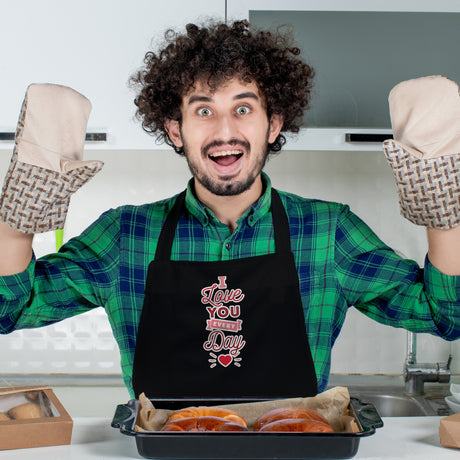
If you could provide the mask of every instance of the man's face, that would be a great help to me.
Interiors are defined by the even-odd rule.
[[[190,169],[196,180],[195,188],[202,187],[216,195],[237,195],[251,188],[256,180],[260,180],[260,173],[264,165],[268,153],[267,144],[274,142],[282,127],[282,117],[274,115],[269,123],[263,98],[256,84],[243,82],[236,78],[212,92],[206,84],[200,83],[184,96],[181,107],[182,120],[180,124],[176,121],[171,121],[166,124],[170,137],[176,146],[183,147]]]

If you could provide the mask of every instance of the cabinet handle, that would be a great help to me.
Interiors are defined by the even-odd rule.
[[[85,141],[96,142],[103,142],[107,141],[107,133],[86,133],[85,137]],[[14,141],[15,137],[15,133],[13,132],[0,132],[0,141]]]
[[[366,133],[346,133],[345,138],[346,142],[355,142],[360,143],[358,142],[367,143],[378,142],[382,142],[388,139],[393,139],[393,135],[390,133],[386,134]]]
[[[98,142],[106,142],[107,140],[107,133],[103,132],[99,133],[86,133],[85,140],[85,141]]]

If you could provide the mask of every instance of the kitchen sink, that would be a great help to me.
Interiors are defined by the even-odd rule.
[[[400,417],[423,416],[446,416],[452,413],[443,398],[450,394],[448,385],[433,384],[435,385],[425,385],[425,394],[420,396],[407,395],[404,391],[404,387],[391,385],[387,386],[375,386],[347,385],[351,397],[357,398],[363,403],[368,403],[374,405],[381,417]]]

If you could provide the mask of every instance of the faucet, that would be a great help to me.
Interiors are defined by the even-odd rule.
[[[416,354],[416,334],[408,331],[407,336],[407,349],[406,360],[404,366],[405,393],[411,395],[424,395],[424,382],[431,382],[448,383],[450,380],[450,366],[452,359],[452,355],[449,355],[447,362],[445,364],[441,363],[417,363]]]

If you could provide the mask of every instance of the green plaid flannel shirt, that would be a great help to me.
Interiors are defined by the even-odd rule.
[[[381,323],[418,332],[431,333],[452,340],[460,336],[460,277],[448,276],[441,273],[427,261],[423,270],[414,261],[402,259],[379,239],[346,205],[302,198],[285,192],[279,192],[289,218],[292,248],[298,274],[306,328],[317,375],[319,392],[326,389],[330,369],[331,349],[343,324],[347,310],[351,305]],[[134,397],[131,380],[138,324],[143,304],[146,275],[149,263],[153,260],[159,234],[166,216],[174,202],[174,198],[139,206],[123,206],[106,212],[79,236],[68,241],[58,253],[32,260],[25,272],[12,276],[0,277],[0,332],[7,333],[17,329],[43,326],[101,306],[105,309],[120,350],[122,374],[130,394]],[[175,260],[215,261],[257,256],[275,252],[270,204],[270,179],[264,174],[265,194],[238,220],[238,227],[233,233],[194,197],[190,181],[186,197],[187,214],[182,216],[177,227],[171,257]]]

